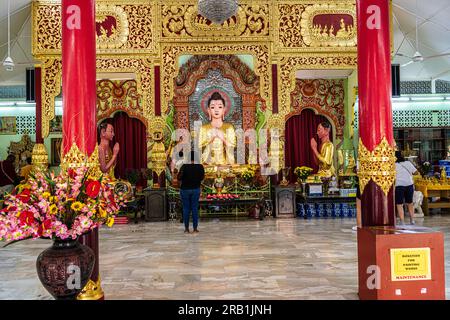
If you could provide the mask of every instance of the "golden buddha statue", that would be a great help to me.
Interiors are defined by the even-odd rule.
[[[318,149],[318,145],[316,140],[313,137],[310,142],[312,151],[319,162],[319,168],[318,172],[316,176],[328,178],[332,177],[335,173],[335,169],[333,163],[333,159],[334,147],[329,137],[331,125],[327,122],[323,122],[318,125],[317,134],[321,142],[321,149],[319,153]]]
[[[200,129],[199,144],[200,149],[202,152],[201,160],[203,164],[214,166],[229,166],[235,164],[234,149],[236,145],[236,138],[234,126],[232,124],[224,122],[225,112],[225,101],[219,92],[214,92],[208,101],[208,105],[207,110],[210,122],[210,123],[202,125]]]

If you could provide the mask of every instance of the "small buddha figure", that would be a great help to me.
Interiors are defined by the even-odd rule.
[[[234,149],[236,145],[236,137],[234,127],[232,124],[224,122],[225,113],[226,109],[225,105],[225,101],[219,92],[214,92],[208,101],[208,105],[207,110],[210,122],[210,123],[202,125],[200,130],[199,145],[202,155],[201,159],[202,163],[213,166],[227,166],[235,164],[234,153]]]
[[[343,18],[341,18],[340,23],[340,28],[337,32],[336,37],[340,38],[344,38],[348,35],[348,31],[347,30],[346,25]]]
[[[99,125],[100,135],[100,143],[98,147],[98,153],[100,166],[100,170],[112,180],[115,180],[114,173],[114,168],[116,164],[118,155],[120,148],[119,143],[115,143],[112,151],[110,145],[114,137],[114,125],[104,122]]]
[[[315,175],[321,177],[329,178],[335,174],[335,170],[333,164],[333,159],[334,147],[329,137],[331,126],[328,122],[323,122],[318,125],[317,130],[317,134],[319,138],[321,143],[320,152],[318,150],[318,145],[316,140],[313,137],[310,142],[311,148],[315,156],[319,162],[319,168],[318,173]]]
[[[224,179],[223,179],[220,171],[218,171],[217,174],[216,178],[214,180],[214,186],[218,194],[221,194],[224,186]]]
[[[350,154],[348,157],[348,164],[346,169],[346,173],[344,174],[351,175],[349,174],[354,174],[355,172],[356,165],[354,157]]]

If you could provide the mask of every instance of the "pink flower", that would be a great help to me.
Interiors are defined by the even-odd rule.
[[[81,216],[80,218],[79,216],[79,222],[80,226],[84,229],[86,229],[90,227],[92,223],[92,220],[85,216]]]
[[[62,239],[65,239],[69,237],[71,235],[68,233],[68,229],[66,225],[62,224],[55,228],[55,232],[56,236]]]

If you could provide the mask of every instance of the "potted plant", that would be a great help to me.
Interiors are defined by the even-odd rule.
[[[247,168],[241,173],[241,177],[245,187],[248,188],[250,188],[252,183],[255,176],[255,170],[254,170],[251,168]]]
[[[87,167],[82,167],[62,172],[58,175],[39,172],[31,176],[26,184],[20,185],[10,194],[5,197],[4,207],[0,212],[0,241],[8,241],[7,245],[25,239],[47,238],[53,240],[53,246],[47,249],[39,255],[36,265],[39,278],[43,285],[55,299],[74,299],[88,282],[94,266],[95,258],[93,251],[77,241],[78,237],[92,230],[102,224],[110,226],[114,225],[114,219],[122,204],[116,196],[109,181],[101,177],[97,178],[90,175]],[[75,269],[79,271],[80,277],[78,285],[70,286],[69,277],[73,275]]]
[[[305,166],[300,166],[302,167],[296,167],[294,171],[294,173],[297,177],[298,183],[301,183],[306,181],[306,180],[313,171],[313,169],[309,167]]]

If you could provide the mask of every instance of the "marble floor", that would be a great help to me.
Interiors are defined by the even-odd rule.
[[[107,299],[321,299],[357,299],[357,255],[356,234],[351,228],[355,223],[355,219],[324,219],[308,220],[298,219],[230,220],[213,219],[200,222],[198,234],[183,234],[183,225],[178,222],[158,222],[121,225],[100,229],[100,266],[103,288]],[[52,299],[37,279],[35,264],[38,254],[51,244],[47,240],[28,240],[0,249],[0,299]],[[444,232],[446,240],[445,254],[447,299],[450,299],[450,214],[427,217],[416,222]]]

